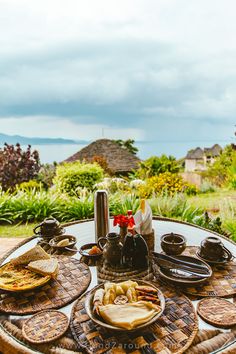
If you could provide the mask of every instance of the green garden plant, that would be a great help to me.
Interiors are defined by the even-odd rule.
[[[221,187],[227,184],[228,184],[230,177],[232,177],[231,172],[232,174],[232,169],[236,168],[236,152],[231,145],[227,145],[224,149],[221,154],[215,161],[206,171],[202,173],[203,177],[207,178],[209,180],[215,185]]]
[[[137,176],[144,179],[148,177],[149,178],[153,176],[156,176],[162,173],[168,172],[175,173],[179,172],[180,168],[180,166],[175,157],[171,156],[167,156],[163,154],[159,157],[157,156],[153,156],[144,161],[140,163],[140,167],[138,171],[136,173]]]
[[[93,164],[89,163],[81,162],[78,161],[70,163],[65,163],[57,166],[56,171],[56,175],[54,179],[54,183],[57,189],[58,190],[63,193],[66,193],[71,196],[76,195],[76,189],[83,187],[87,188],[88,190],[92,190],[95,184],[101,181],[103,177],[104,173],[102,168],[98,164],[94,163]]]

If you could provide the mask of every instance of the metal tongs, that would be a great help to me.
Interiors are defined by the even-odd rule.
[[[202,277],[206,277],[210,276],[210,272],[207,266],[195,263],[170,256],[162,254],[156,252],[152,252],[153,259],[157,262],[160,267],[163,268],[170,270],[170,269],[180,271],[185,271],[189,273],[191,273],[196,276]]]

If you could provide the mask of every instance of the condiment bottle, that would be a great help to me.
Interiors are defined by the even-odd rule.
[[[134,235],[133,234],[130,230],[125,237],[122,250],[122,264],[127,266],[128,267],[132,267],[133,265],[133,261],[135,249]]]
[[[133,267],[138,269],[140,268],[144,268],[148,266],[148,247],[146,242],[143,237],[139,234],[137,234],[135,235],[134,236],[135,250],[133,256]]]
[[[107,191],[103,190],[99,190],[95,192],[94,205],[94,211],[95,231],[95,238],[96,242],[97,242],[99,238],[104,237],[109,233],[109,213],[108,200],[108,196]]]

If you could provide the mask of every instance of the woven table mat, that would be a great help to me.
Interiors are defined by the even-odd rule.
[[[0,294],[0,311],[2,311],[11,314],[23,315],[35,313],[42,310],[60,308],[70,303],[81,295],[87,288],[91,280],[91,274],[88,266],[76,259],[67,257],[58,257],[59,265],[59,273],[56,279],[49,282],[41,287],[33,290],[20,293],[4,293]]]
[[[97,265],[97,272],[98,280],[101,281],[107,280],[111,281],[114,280],[119,281],[124,279],[128,279],[137,278],[147,279],[149,275],[152,277],[154,276],[151,274],[149,269],[139,269],[135,270],[127,268],[128,269],[111,268],[113,267],[111,267],[101,263]]]
[[[39,344],[53,341],[61,337],[67,330],[69,323],[67,316],[63,313],[56,310],[46,310],[37,313],[25,321],[22,329],[23,335],[28,341],[37,344]]]
[[[80,346],[84,347],[88,353],[124,353],[128,352],[137,354],[138,353],[146,354],[157,353],[183,353],[191,344],[198,330],[198,324],[197,317],[191,302],[185,295],[178,294],[175,290],[162,285],[158,282],[153,283],[159,287],[165,296],[166,302],[166,307],[164,312],[160,318],[153,324],[146,328],[136,332],[118,332],[110,331],[97,325],[91,321],[86,312],[84,306],[85,297],[80,298],[75,304],[72,311],[70,326],[73,334]]]
[[[213,274],[211,278],[203,284],[196,286],[191,286],[187,287],[181,286],[181,290],[186,293],[196,296],[203,297],[215,296],[224,297],[231,297],[236,294],[236,262],[230,262],[224,265],[211,265],[213,272]],[[181,254],[188,255],[197,257],[196,254],[198,247],[190,246]]]
[[[211,298],[204,298],[200,300],[197,306],[197,313],[204,321],[209,323],[214,326],[224,328],[228,328],[236,325],[236,306],[231,302],[223,298],[209,297]]]

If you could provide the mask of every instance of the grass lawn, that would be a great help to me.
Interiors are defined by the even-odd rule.
[[[210,211],[212,210],[210,209],[218,209],[227,203],[232,203],[236,208],[236,191],[232,190],[231,190],[222,189],[212,193],[199,194],[195,196],[191,197],[188,198],[189,202],[193,205],[197,207],[202,207]]]
[[[29,237],[33,235],[34,234],[33,231],[34,227],[38,224],[32,223],[28,224],[8,225],[0,225],[0,237],[3,238],[20,237],[18,238],[25,237]]]
[[[234,241],[236,241],[236,191],[232,190],[222,189],[212,193],[200,194],[193,197],[188,198],[189,203],[190,203],[196,207],[201,207],[209,211],[210,215],[214,216],[214,217],[218,216],[221,218],[223,229],[230,233]]]

